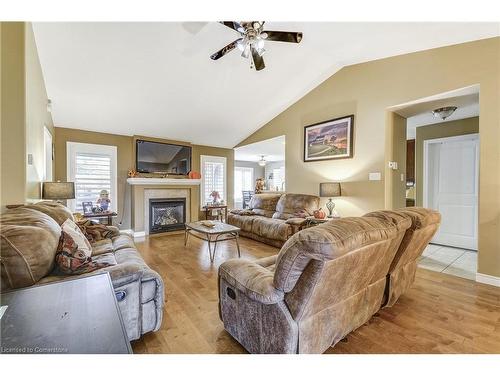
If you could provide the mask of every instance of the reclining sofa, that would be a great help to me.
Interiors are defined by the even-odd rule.
[[[314,211],[319,207],[320,197],[312,195],[285,193],[286,194],[272,193],[254,194],[249,203],[249,209],[239,210],[232,210],[228,215],[227,222],[241,229],[240,235],[249,238],[268,244],[275,247],[281,247],[298,229],[301,223],[308,217],[312,216]]]
[[[118,305],[124,322],[129,340],[138,339],[144,333],[158,330],[161,325],[164,301],[164,285],[161,277],[146,264],[138,252],[131,237],[120,233],[117,228],[107,226],[106,231],[106,238],[92,242],[92,259],[110,263],[114,265],[79,275],[69,275],[56,273],[55,258],[61,232],[61,225],[68,218],[73,220],[73,215],[65,206],[52,202],[41,202],[36,204],[10,210],[0,216],[1,260],[1,291],[4,292],[19,288],[109,272],[118,301]]]
[[[294,234],[283,246],[277,255],[255,261],[243,259],[232,259],[222,264],[219,269],[219,311],[225,330],[251,353],[321,353],[369,320],[381,307],[392,306],[411,285],[415,277],[416,261],[437,230],[441,218],[438,212],[420,208],[392,211],[381,211],[368,214],[363,217],[338,219]]]

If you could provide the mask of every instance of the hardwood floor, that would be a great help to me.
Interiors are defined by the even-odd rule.
[[[500,353],[500,288],[477,283],[473,281],[419,268],[414,286],[393,307],[382,310],[366,324],[347,336],[347,340],[329,349],[326,353]],[[217,270],[220,264],[229,259],[237,256],[234,240],[218,244],[215,261],[211,265],[206,242],[191,237],[187,246],[183,244],[183,234],[176,234],[152,236],[136,242],[139,250],[148,264],[161,275],[165,283],[166,295],[163,322],[160,330],[146,335],[132,343],[134,353],[246,353],[245,349],[224,330],[218,315]],[[278,250],[274,248],[249,239],[241,238],[240,243],[243,258],[254,259],[276,254]]]

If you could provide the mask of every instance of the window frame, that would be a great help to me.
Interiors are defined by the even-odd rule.
[[[117,147],[111,145],[93,144],[89,143],[71,142],[66,142],[67,180],[69,182],[75,182],[76,162],[76,154],[79,152],[86,152],[106,155],[110,157],[111,169],[111,184],[110,195],[111,201],[110,210],[116,212],[117,210],[117,203],[118,199],[117,192]],[[74,212],[76,212],[76,195],[74,199],[68,200],[68,207]],[[75,185],[75,195],[77,190]]]
[[[204,176],[205,172],[205,163],[207,162],[222,163],[224,168],[223,179],[223,183],[224,191],[223,198],[227,205],[228,202],[227,179],[227,158],[222,156],[200,155],[200,167],[201,173],[200,198],[200,209],[202,210],[205,205],[206,201],[206,197],[204,196],[205,190],[205,180]]]

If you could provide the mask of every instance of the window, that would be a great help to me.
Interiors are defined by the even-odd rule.
[[[234,180],[235,185],[234,189],[235,205],[239,207],[242,206],[243,196],[241,191],[254,191],[254,182],[253,184],[254,179],[253,175],[254,171],[253,168],[245,167],[235,167]]]
[[[82,212],[82,202],[91,202],[95,205],[101,190],[108,190],[111,201],[110,210],[116,210],[117,204],[117,148],[113,146],[89,144],[83,143],[67,142],[67,180],[75,182],[75,199],[68,201],[70,208],[78,212]]]
[[[271,190],[283,190],[284,186],[285,178],[285,167],[281,167],[279,168],[275,168],[271,169],[273,177],[270,182],[271,184]]]
[[[200,203],[202,207],[208,202],[214,200],[209,196],[214,190],[220,193],[220,199],[227,201],[226,192],[226,157],[220,157],[201,155],[201,171],[202,175],[201,192],[201,199]]]

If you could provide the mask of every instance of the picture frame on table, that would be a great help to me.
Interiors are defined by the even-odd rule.
[[[309,125],[304,128],[304,162],[352,158],[353,156],[354,115],[350,115],[314,124]]]
[[[89,215],[93,213],[93,202],[82,202],[83,214],[85,215]]]

